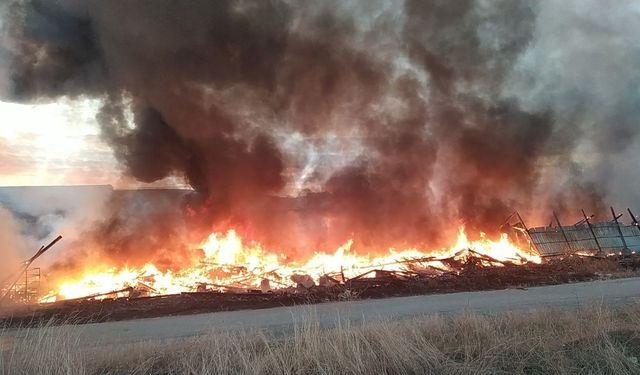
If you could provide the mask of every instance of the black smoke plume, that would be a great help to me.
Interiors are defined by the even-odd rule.
[[[574,71],[589,80],[588,62],[574,60],[587,50],[561,40],[563,34],[594,32],[582,23],[578,11],[553,2],[507,1],[314,1],[24,0],[7,5],[1,55],[7,84],[3,99],[18,102],[55,101],[62,97],[101,97],[103,106],[98,116],[104,140],[110,144],[125,173],[147,184],[171,176],[181,176],[195,191],[182,198],[180,207],[160,213],[128,209],[126,200],[115,202],[113,215],[93,232],[121,259],[163,247],[161,242],[146,247],[137,238],[183,239],[183,230],[202,233],[234,227],[244,236],[290,254],[333,248],[353,237],[356,248],[374,251],[394,247],[443,245],[462,222],[471,230],[493,233],[515,208],[534,218],[543,206],[571,210],[576,207],[599,208],[608,192],[601,180],[609,162],[633,146],[638,129],[640,73],[627,67],[611,75],[628,77],[627,94],[605,91],[599,104],[568,66],[550,66],[543,53],[553,54],[562,62],[575,63]],[[613,40],[626,40],[625,28],[618,28],[602,21],[600,52],[612,51],[631,59]],[[591,165],[580,158],[585,141],[596,156]],[[553,11],[566,15],[564,24],[554,22]],[[599,7],[596,1],[583,6],[589,10]],[[558,40],[549,36],[548,29],[555,30]]]

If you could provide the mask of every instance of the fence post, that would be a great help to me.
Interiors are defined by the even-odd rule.
[[[618,219],[612,206],[610,206],[611,212],[617,228],[624,247],[622,252],[626,255],[630,252],[627,244],[620,226]]]
[[[537,245],[533,239],[528,228],[520,215],[516,210],[516,214],[520,222],[523,226],[529,238],[531,247],[538,253],[538,255],[542,256],[537,246]]]
[[[587,216],[583,209],[580,211],[582,211],[584,218],[593,237],[598,248],[598,251],[601,256],[602,254],[602,249],[598,240],[593,229],[588,217]]]
[[[553,211],[553,214],[557,224],[561,231],[564,239],[568,247],[570,252],[573,252],[573,249],[571,244],[563,228],[555,211]]]
[[[631,211],[630,208],[627,209],[635,226],[640,230],[640,225],[634,215],[632,211]]]

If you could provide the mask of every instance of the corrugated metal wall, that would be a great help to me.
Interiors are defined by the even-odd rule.
[[[589,227],[585,224],[577,226],[547,227],[531,228],[529,231],[531,237],[538,250],[542,256],[551,256],[583,251],[598,251],[598,243],[603,252],[608,253],[616,253],[625,251],[625,241],[627,252],[635,251],[640,253],[640,229],[632,225],[620,225],[624,240],[624,242],[615,223],[597,223],[591,225],[597,239],[597,244]]]

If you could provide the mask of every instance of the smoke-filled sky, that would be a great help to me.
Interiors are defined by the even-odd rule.
[[[15,0],[1,5],[0,68],[0,184],[62,184],[107,183],[124,186],[148,184],[190,186],[196,192],[184,202],[191,226],[232,227],[259,241],[301,249],[336,245],[351,237],[365,246],[405,246],[437,243],[444,223],[462,222],[474,230],[493,231],[515,209],[533,219],[546,218],[551,208],[569,212],[581,206],[596,212],[609,204],[630,207],[640,201],[640,178],[637,168],[640,149],[640,4],[636,1],[527,1],[505,0],[416,1],[412,0],[321,1]]]

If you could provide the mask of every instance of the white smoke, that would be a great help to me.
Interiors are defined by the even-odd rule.
[[[70,251],[82,245],[84,232],[97,220],[104,217],[104,205],[113,190],[110,186],[71,186],[67,187],[20,187],[0,188],[0,204],[4,205],[3,214],[0,218],[4,232],[8,240],[0,243],[11,243],[12,253],[19,255],[19,260],[24,260],[33,254],[41,245],[45,245],[59,235],[63,235],[63,240],[54,247],[49,253],[38,260],[38,266],[46,266],[64,257],[66,252]]]
[[[0,281],[2,281],[18,269],[20,263],[23,259],[24,254],[26,254],[29,247],[29,242],[22,234],[22,223],[14,217],[12,213],[4,207],[0,206],[0,252],[2,259],[0,263]]]
[[[638,173],[629,173],[637,169],[637,157],[640,153],[640,139],[636,136],[640,114],[640,45],[637,41],[640,34],[640,4],[636,1],[619,1],[607,3],[595,0],[583,1],[540,1],[534,35],[529,46],[519,58],[511,73],[504,90],[504,96],[517,97],[522,107],[531,112],[550,111],[557,125],[548,147],[548,156],[540,184],[538,196],[553,195],[564,189],[568,191],[577,174],[587,181],[593,181],[595,186],[601,190],[607,203],[623,207],[637,202],[640,197],[637,187],[640,183]],[[576,144],[573,152],[567,153],[566,144]]]

